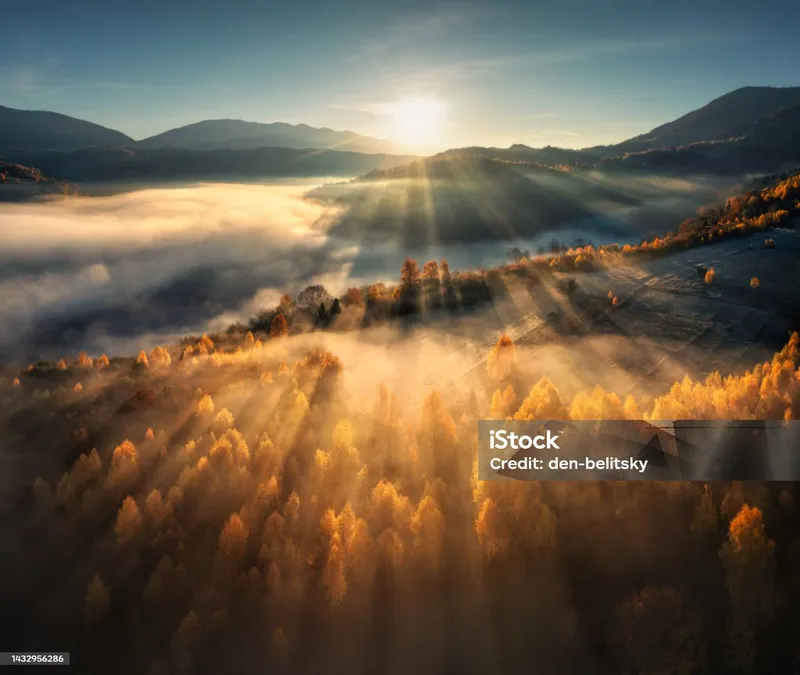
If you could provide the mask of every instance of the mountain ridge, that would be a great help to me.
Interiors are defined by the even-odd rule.
[[[389,141],[362,135],[352,131],[281,122],[263,123],[232,119],[204,120],[167,130],[158,134],[137,140],[117,130],[92,122],[53,111],[20,109],[0,105],[0,153],[17,152],[66,152],[89,148],[175,149],[194,150],[250,150],[269,147],[286,147],[296,149],[343,150],[373,154],[393,154],[398,148]]]
[[[284,122],[261,123],[229,118],[224,119],[204,120],[165,131],[159,134],[137,141],[136,147],[145,149],[168,148],[190,150],[209,150],[224,149],[239,150],[266,147],[287,147],[295,149],[321,149],[376,153],[390,153],[396,150],[395,145],[387,141],[366,136],[347,130],[338,131],[325,127],[312,127],[306,124],[295,125]]]

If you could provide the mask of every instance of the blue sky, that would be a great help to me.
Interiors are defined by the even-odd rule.
[[[254,121],[283,121],[344,129],[396,140],[387,104],[414,97],[434,98],[445,106],[439,128],[429,150],[469,145],[549,144],[576,148],[620,141],[672,119],[732,89],[746,85],[798,86],[800,3],[784,0],[528,0],[524,2],[383,2],[379,0],[209,1],[40,0],[5,4],[0,15],[0,104],[13,107],[54,110],[109,126],[138,139],[178,126],[208,118],[239,118]]]

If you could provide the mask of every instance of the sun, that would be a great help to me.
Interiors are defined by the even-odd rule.
[[[444,115],[444,104],[440,101],[430,98],[413,98],[400,101],[393,105],[392,116],[397,140],[410,146],[421,147],[431,145],[436,145],[442,130],[442,122]]]

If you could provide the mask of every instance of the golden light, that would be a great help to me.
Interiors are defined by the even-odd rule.
[[[422,146],[435,144],[440,135],[442,122],[444,115],[444,104],[440,101],[429,98],[414,98],[400,101],[392,106],[392,116],[395,128],[395,136],[398,141],[413,146]]]

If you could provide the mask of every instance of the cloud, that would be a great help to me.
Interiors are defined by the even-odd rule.
[[[351,58],[381,58],[386,55],[394,53],[415,45],[441,41],[445,37],[464,28],[478,20],[488,10],[473,3],[457,2],[449,2],[434,8],[428,8],[423,12],[411,13],[403,20],[394,20],[388,25],[382,28],[380,35],[371,36],[364,40],[355,50],[356,54]]]

